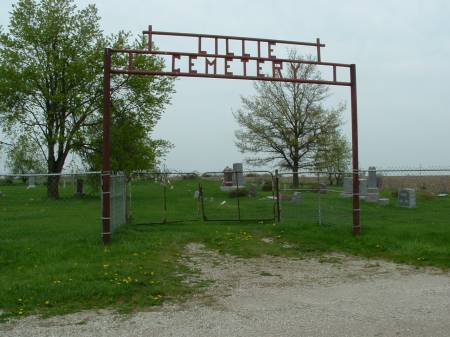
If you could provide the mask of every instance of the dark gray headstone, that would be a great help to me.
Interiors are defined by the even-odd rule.
[[[343,197],[351,197],[353,194],[353,178],[350,176],[346,176],[345,178],[344,176],[343,186],[344,190],[342,194],[340,195]]]
[[[416,193],[415,189],[409,188],[404,188],[399,191],[398,196],[398,200],[399,204],[401,207],[414,208],[416,207]]]
[[[250,186],[250,187],[248,195],[250,197],[256,197],[257,195],[257,189],[255,185],[254,185]]]
[[[373,167],[369,167],[368,176],[368,188],[377,188],[377,179],[376,168],[372,166]]]
[[[76,197],[80,198],[84,196],[84,184],[83,179],[79,178],[77,178],[76,181],[76,191],[74,195]]]
[[[245,181],[243,173],[243,164],[241,163],[233,163],[233,186],[243,186],[245,185]]]

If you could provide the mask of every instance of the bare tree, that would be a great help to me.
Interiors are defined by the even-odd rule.
[[[326,109],[323,105],[324,100],[328,97],[329,89],[324,85],[286,82],[255,82],[255,87],[257,94],[248,98],[242,97],[242,107],[234,115],[241,128],[235,132],[237,146],[242,153],[250,153],[255,156],[246,158],[247,163],[257,166],[273,164],[290,169],[293,173],[293,186],[298,187],[299,181],[298,170],[315,167],[315,156],[320,146],[341,124],[340,114],[344,106],[339,106],[334,109]],[[320,80],[320,75],[314,64],[289,63],[284,77],[314,80]],[[290,52],[290,59],[297,60],[301,59],[294,52]]]

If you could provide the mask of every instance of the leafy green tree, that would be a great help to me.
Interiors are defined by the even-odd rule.
[[[327,173],[330,185],[334,183],[338,185],[342,184],[344,174],[350,169],[351,153],[351,148],[347,139],[340,133],[339,129],[337,129],[324,140],[324,143],[320,146],[315,158],[315,165],[317,170]]]
[[[8,135],[24,135],[44,150],[47,172],[52,173],[60,173],[70,152],[86,154],[89,148],[94,151],[92,130],[100,131],[101,123],[103,76],[103,54],[105,46],[119,46],[128,44],[129,34],[121,33],[108,38],[104,36],[100,27],[100,19],[94,4],[78,10],[72,0],[19,0],[12,9],[8,32],[0,32],[0,119],[4,132]],[[127,77],[116,76],[113,80],[112,87],[115,108],[132,117],[144,127],[150,131],[159,118],[172,90],[172,81],[166,79]],[[49,197],[59,198],[58,176],[50,176],[47,186]],[[136,58],[136,64],[160,67],[164,64],[159,58],[143,56]],[[118,65],[126,64],[124,57],[114,57],[113,62]],[[145,41],[140,39],[134,45],[143,45]]]
[[[11,173],[19,174],[36,173],[42,173],[46,170],[44,157],[40,149],[37,144],[31,141],[22,134],[11,146],[8,146],[7,153],[7,157],[6,164],[8,168]]]
[[[299,170],[307,168],[314,168],[316,153],[324,142],[341,124],[340,114],[344,107],[340,106],[334,109],[326,109],[323,104],[329,92],[328,88],[322,85],[285,82],[255,82],[256,95],[242,99],[242,107],[235,114],[235,118],[241,127],[235,134],[237,139],[236,144],[241,152],[254,155],[245,159],[250,165],[261,165],[274,164],[278,166],[287,168],[293,172],[293,187],[299,187]],[[317,80],[321,78],[314,64],[307,64],[289,63],[283,77]],[[295,53],[291,53],[290,58],[294,60],[301,59]]]
[[[142,76],[112,76],[112,86],[111,129],[110,133],[111,143],[111,153],[110,162],[112,171],[123,171],[129,179],[131,171],[155,170],[160,160],[171,146],[169,142],[162,140],[156,140],[151,137],[151,133],[162,115],[166,107],[170,102],[170,97],[173,92],[173,79],[166,77]],[[102,124],[98,123],[91,126],[82,147],[82,156],[92,170],[100,170],[102,161]],[[147,55],[135,55],[133,59],[133,67],[137,70],[162,70],[164,66],[162,59]],[[130,43],[130,34],[120,32],[115,42],[114,48],[139,49],[145,49],[147,45],[146,39],[138,39]],[[112,61],[115,67],[128,67],[128,60],[125,54],[113,54]]]

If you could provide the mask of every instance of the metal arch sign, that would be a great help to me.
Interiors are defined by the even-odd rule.
[[[323,62],[321,58],[321,48],[326,47],[317,38],[315,42],[306,42],[220,35],[154,31],[150,25],[143,33],[147,38],[147,48],[142,50],[105,48],[104,57],[103,127],[103,167],[102,172],[103,200],[102,223],[103,230],[102,237],[105,244],[110,242],[111,233],[110,228],[110,157],[111,85],[110,80],[112,74],[125,75],[191,77],[270,81],[346,86],[351,88],[352,144],[353,204],[353,224],[352,231],[354,235],[360,235],[359,177],[358,154],[357,107],[356,80],[356,68],[354,64],[348,64],[329,62]],[[187,38],[196,40],[196,48],[190,52],[180,51],[161,51],[153,48],[153,36],[165,36],[181,38]],[[279,45],[302,46],[312,48],[315,52],[315,60],[295,60],[276,57],[275,47]],[[157,71],[137,67],[135,61],[136,55],[156,55],[170,59],[168,69]],[[298,71],[300,64],[311,64],[329,69],[329,79],[314,79],[302,78]],[[118,54],[125,55],[128,61],[125,67],[113,67],[111,60],[112,54]],[[348,71],[348,79],[341,79],[338,75],[338,70]],[[290,72],[283,72],[287,67],[291,67]]]
[[[337,76],[337,69],[349,70],[352,65],[348,64],[325,62],[321,62],[321,48],[326,47],[317,38],[315,42],[306,42],[256,38],[205,34],[183,33],[154,31],[150,25],[148,30],[142,32],[148,36],[148,45],[146,50],[116,49],[111,49],[111,53],[127,54],[128,60],[127,66],[122,68],[112,68],[110,73],[117,74],[160,75],[175,76],[254,80],[310,83],[332,85],[351,86],[351,82],[347,80],[339,80]],[[312,64],[330,68],[333,77],[327,80],[313,80],[301,78],[296,70],[292,72],[292,77],[283,76],[283,69],[292,64]],[[197,40],[197,49],[190,52],[154,50],[153,45],[154,36],[182,37]],[[275,47],[280,45],[302,46],[313,48],[315,52],[317,61],[279,58],[274,54]],[[169,69],[159,72],[142,69],[136,69],[134,65],[134,57],[138,54],[149,54],[169,57]],[[234,49],[230,48],[231,42],[235,45]],[[210,48],[204,46],[209,42]],[[236,70],[231,70],[232,64]],[[183,59],[184,67],[180,64]],[[255,48],[250,48],[250,43]]]

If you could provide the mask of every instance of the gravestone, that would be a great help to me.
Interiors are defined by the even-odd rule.
[[[292,194],[290,202],[291,201],[293,203],[298,203],[300,201],[301,195],[299,191],[296,191]]]
[[[416,190],[411,188],[404,188],[399,191],[398,196],[398,200],[399,204],[401,207],[410,208],[415,208],[416,206]]]
[[[353,196],[353,177],[347,176],[349,177],[344,177],[344,190],[341,194],[341,197],[345,198],[349,198]],[[363,178],[359,178],[359,190],[360,198],[364,200],[367,196],[368,191],[367,184],[367,179]]]
[[[196,190],[194,193],[194,199],[199,200],[200,198],[200,194],[199,190]]]
[[[366,201],[369,202],[377,203],[379,199],[379,190],[377,186],[377,181],[376,168],[374,167],[369,167],[368,180],[368,185]]]
[[[364,199],[367,197],[368,189],[367,183],[368,185],[368,180],[365,178],[360,178],[359,181],[359,190],[360,198]]]
[[[348,177],[344,177],[343,185],[344,189],[345,190],[341,193],[341,197],[345,197],[347,198],[352,197],[353,193],[353,179],[354,178],[346,176]]]
[[[325,184],[319,184],[319,193],[324,194],[326,194],[328,191],[327,185]]]
[[[379,198],[378,203],[381,205],[388,205],[390,201],[389,198]]]
[[[83,179],[79,178],[77,178],[76,181],[76,192],[74,194],[75,197],[82,198],[84,195],[84,188]]]
[[[242,187],[245,185],[245,181],[243,173],[243,164],[241,163],[233,163],[233,176],[232,174],[233,181],[233,186],[237,186]]]
[[[233,186],[233,169],[227,166],[223,171],[224,176],[223,179],[223,186]]]
[[[254,185],[250,186],[250,187],[248,195],[250,197],[256,197],[257,195],[257,189],[255,185]]]
[[[34,176],[28,176],[27,190],[28,189],[34,188],[36,187],[35,182],[36,184],[36,177]]]

